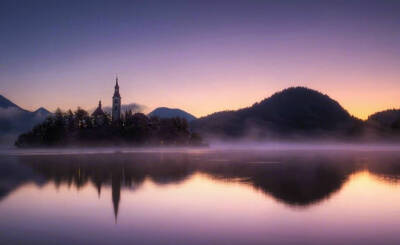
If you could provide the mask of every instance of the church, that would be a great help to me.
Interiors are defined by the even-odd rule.
[[[114,90],[114,94],[112,98],[112,111],[111,113],[113,122],[119,121],[121,116],[121,97],[119,91],[118,77],[116,77],[116,82]],[[96,109],[91,115],[95,118],[96,124],[101,125],[105,122],[104,121],[106,115],[103,110],[102,107],[101,101],[100,100],[98,106]]]
[[[112,100],[112,121],[118,121],[120,120],[121,112],[121,97],[119,92],[118,77],[116,77],[116,83],[114,93]]]

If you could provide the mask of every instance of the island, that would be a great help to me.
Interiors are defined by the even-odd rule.
[[[116,77],[116,82],[114,92],[112,99],[112,110],[111,115],[103,111],[101,102],[100,100],[98,106],[91,115],[85,110],[79,107],[73,112],[69,110],[65,112],[58,108],[54,114],[47,117],[45,121],[35,126],[28,132],[21,134],[15,142],[15,146],[20,147],[46,147],[77,146],[113,146],[118,145],[153,146],[205,146],[199,134],[192,132],[186,119],[181,117],[165,118],[160,118],[156,116],[147,116],[142,113],[133,113],[131,109],[121,113],[121,97],[119,91],[118,77]]]

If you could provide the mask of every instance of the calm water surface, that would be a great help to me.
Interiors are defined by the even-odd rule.
[[[400,153],[389,151],[260,151],[227,150],[219,151],[199,151],[171,152],[110,152],[104,153],[88,152],[79,154],[59,153],[22,152],[4,153],[0,154],[0,244],[208,244],[400,244]]]

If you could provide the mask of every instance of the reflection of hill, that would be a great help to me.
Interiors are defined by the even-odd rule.
[[[382,153],[369,156],[366,160],[367,162],[366,167],[370,173],[374,174],[376,176],[381,180],[386,182],[395,183],[400,183],[400,154],[398,153],[397,152],[397,157],[393,157],[392,155],[388,156],[387,154]]]
[[[24,184],[28,182],[33,181],[39,184],[43,181],[39,178],[33,173],[31,168],[17,164],[16,159],[12,157],[0,156],[3,158],[0,162],[0,201],[13,191]]]
[[[57,185],[73,185],[79,188],[89,183],[93,184],[97,189],[100,196],[102,186],[111,186],[115,217],[117,217],[119,204],[123,195],[120,189],[127,188],[133,190],[140,188],[143,182],[148,179],[159,185],[179,183],[184,181],[196,172],[204,173],[214,179],[230,182],[237,182],[249,185],[269,195],[286,204],[293,206],[306,206],[317,203],[327,198],[340,189],[347,180],[350,174],[360,170],[366,169],[375,174],[391,181],[399,179],[400,173],[400,155],[395,157],[391,154],[363,153],[362,157],[357,153],[315,153],[255,152],[248,154],[241,152],[229,152],[225,153],[211,153],[196,155],[177,153],[146,153],[124,154],[98,154],[76,155],[18,156],[18,160],[22,165],[11,162],[0,165],[7,168],[2,172],[11,177],[2,180],[0,187],[9,186],[8,190],[0,192],[3,196],[26,181],[37,179],[31,171],[27,171],[27,166],[47,181],[53,182]],[[10,167],[18,167],[14,170]]]
[[[257,157],[247,162],[241,163],[228,163],[208,166],[206,172],[218,178],[226,178],[247,183],[264,192],[287,204],[294,205],[308,205],[322,200],[328,197],[333,193],[339,190],[350,174],[356,170],[353,159],[349,156],[345,156],[339,159],[328,156],[310,156],[306,157],[298,155],[291,155],[284,157],[274,156],[261,160]]]

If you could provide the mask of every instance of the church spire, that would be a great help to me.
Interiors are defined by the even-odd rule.
[[[118,75],[116,75],[116,82],[115,89],[119,89],[118,80]]]
[[[114,95],[113,97],[115,98],[116,97],[120,98],[119,90],[118,77],[117,75],[116,77],[116,81]]]
[[[116,77],[115,89],[114,94],[112,100],[112,121],[118,121],[120,120],[121,108],[121,97],[119,92],[118,75]]]

